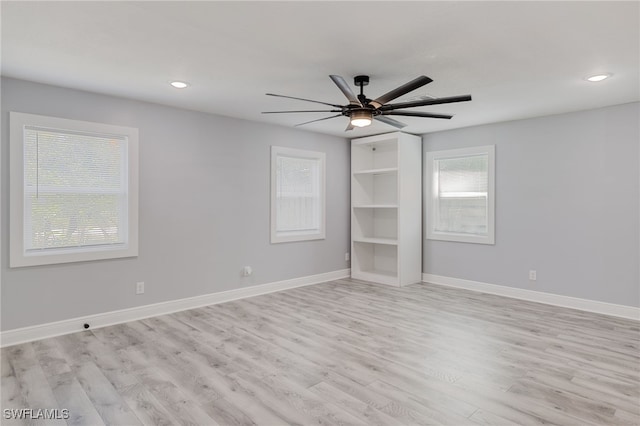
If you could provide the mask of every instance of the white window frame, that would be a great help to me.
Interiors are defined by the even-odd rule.
[[[303,150],[277,146],[271,146],[271,243],[279,243],[325,239],[326,199],[326,154],[322,152]],[[320,179],[319,180],[320,185],[319,194],[320,198],[319,229],[315,232],[278,232],[277,227],[277,160],[280,156],[285,157],[318,160],[319,164]]]
[[[458,242],[485,244],[495,245],[495,145],[426,152],[425,157],[426,170],[424,183],[425,189],[425,207],[426,239],[434,240]],[[488,183],[487,206],[487,235],[482,235],[466,234],[460,233],[437,231],[435,229],[436,222],[431,218],[436,217],[439,201],[434,176],[434,162],[438,160],[473,156],[488,155]]]
[[[15,112],[10,112],[10,267],[21,267],[117,258],[134,257],[138,255],[138,129],[127,127]],[[66,131],[84,132],[90,134],[109,135],[127,138],[128,180],[127,233],[124,243],[97,246],[56,248],[28,252],[25,248],[25,224],[24,141],[24,129],[29,126]]]

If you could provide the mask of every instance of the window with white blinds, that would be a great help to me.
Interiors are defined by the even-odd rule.
[[[279,147],[272,147],[272,157],[271,170],[272,174],[271,191],[271,243],[307,240],[323,239],[325,235],[325,153]]]
[[[11,266],[24,266],[132,256],[137,255],[137,129],[24,114],[11,113],[12,166],[11,209],[12,232],[11,239]]]
[[[495,240],[494,235],[494,168],[495,150],[494,146],[486,146],[426,153],[427,171],[426,175],[427,225],[427,238],[439,240],[493,244]]]

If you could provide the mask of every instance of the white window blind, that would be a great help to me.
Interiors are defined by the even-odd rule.
[[[106,136],[59,130],[26,127],[24,131],[25,227],[25,247],[26,251],[127,243],[127,194],[128,190],[127,161],[127,138],[122,136]]]
[[[137,162],[137,129],[132,128],[12,112],[10,116],[11,131],[10,210],[11,231],[10,240],[10,266],[14,267],[137,256],[138,183]]]
[[[433,152],[427,152],[426,159],[427,170],[425,182],[427,206],[427,239],[494,244],[494,176],[495,150],[494,146],[486,146]]]
[[[320,178],[319,161],[314,159],[307,159],[279,156],[277,160],[277,184],[276,188],[277,210],[277,232],[318,232],[320,225]]]
[[[306,240],[324,238],[324,154],[310,151],[297,150],[280,147],[272,147],[272,242],[280,242]]]
[[[449,232],[480,235],[486,235],[488,230],[487,222],[488,200],[488,155],[478,155],[465,157],[435,160],[437,187],[438,208],[436,212],[435,225],[435,230],[441,232]]]

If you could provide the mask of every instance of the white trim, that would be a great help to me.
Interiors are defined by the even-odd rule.
[[[325,273],[291,279],[204,295],[164,302],[70,319],[0,332],[0,347],[4,347],[81,331],[85,322],[93,329],[196,308],[280,291],[310,285],[346,278],[350,276],[350,269],[345,269]]]
[[[10,223],[9,246],[9,264],[10,268],[84,261],[132,257],[138,256],[138,189],[139,185],[138,166],[138,129],[129,127],[67,119],[16,112],[10,112],[10,118],[9,219]],[[28,253],[25,246],[24,149],[24,129],[28,126],[32,126],[65,131],[118,136],[126,139],[127,165],[126,169],[127,179],[127,204],[128,214],[126,228],[126,241],[118,244],[62,248],[55,250],[44,250]]]
[[[272,244],[289,242],[325,239],[326,196],[326,154],[323,152],[310,151],[278,146],[271,146],[271,224],[270,241]],[[315,160],[319,161],[319,198],[320,196],[319,228],[306,231],[279,232],[277,229],[277,161],[278,157],[284,157]]]
[[[426,151],[424,160],[426,171],[424,175],[424,208],[425,238],[431,240],[484,244],[495,245],[495,145],[482,146],[438,151]],[[487,229],[487,235],[481,235],[466,234],[444,231],[435,230],[436,220],[431,219],[438,216],[439,195],[433,185],[437,185],[434,176],[434,164],[436,160],[475,156],[488,155]]]
[[[530,290],[486,283],[450,277],[436,275],[423,273],[422,278],[423,282],[439,285],[465,289],[485,293],[557,306],[613,316],[640,321],[640,308],[597,301]]]

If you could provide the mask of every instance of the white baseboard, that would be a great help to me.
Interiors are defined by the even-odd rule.
[[[474,291],[541,303],[619,317],[636,320],[640,320],[640,308],[566,296],[492,284],[424,273],[422,278],[423,282],[452,287],[460,288]]]
[[[248,287],[159,303],[92,315],[5,331],[0,333],[0,347],[4,347],[81,331],[85,323],[89,323],[92,329],[176,312],[250,297],[345,278],[350,276],[350,269],[336,271],[264,284]]]

